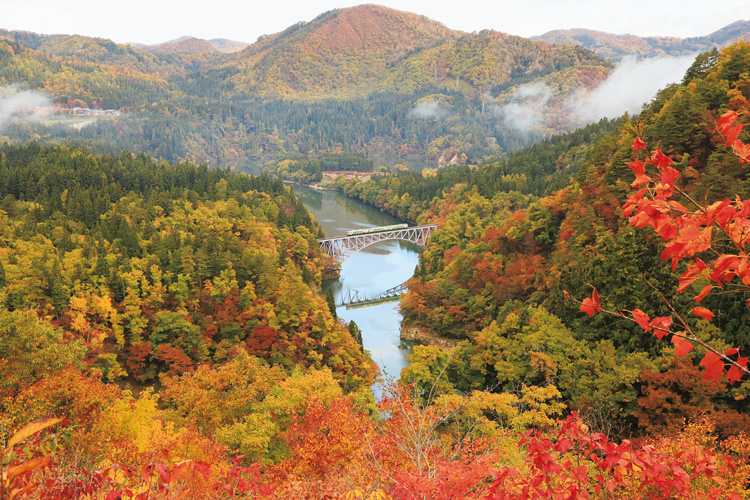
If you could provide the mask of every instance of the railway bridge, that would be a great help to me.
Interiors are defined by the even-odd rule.
[[[336,305],[345,307],[351,309],[371,306],[389,302],[398,301],[402,295],[408,291],[408,286],[406,282],[396,286],[374,296],[368,296],[362,295],[356,290],[349,290],[344,294]]]
[[[437,229],[437,224],[425,225],[394,229],[384,228],[370,228],[365,232],[358,234],[320,239],[319,240],[321,250],[332,257],[340,264],[344,262],[355,253],[377,242],[388,240],[400,240],[409,241],[424,248],[433,232]]]

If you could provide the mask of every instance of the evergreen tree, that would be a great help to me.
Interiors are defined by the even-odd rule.
[[[336,309],[336,305],[334,296],[332,288],[328,288],[326,292],[326,301],[332,315],[334,319],[338,319]],[[351,333],[351,328],[350,331]]]
[[[356,323],[352,319],[349,323],[348,329],[351,336],[356,339],[359,344],[363,349],[363,344],[362,331],[358,327]]]

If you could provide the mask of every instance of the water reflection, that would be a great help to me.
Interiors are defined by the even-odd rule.
[[[417,246],[410,243],[396,240],[378,242],[353,255],[343,264],[340,278],[327,283],[328,287],[332,288],[339,304],[347,291],[357,291],[360,297],[374,297],[388,289],[399,285],[411,277],[418,262],[419,252]]]
[[[311,212],[322,210],[322,206],[323,196],[321,192],[313,189],[305,188],[295,184],[291,186],[295,194]]]
[[[419,248],[410,242],[391,240],[374,244],[353,255],[343,264],[340,279],[325,283],[324,287],[332,288],[338,304],[348,291],[357,291],[360,296],[375,296],[402,283],[411,277],[415,268],[418,264]],[[364,345],[385,376],[397,378],[408,363],[406,358],[411,351],[411,346],[401,341],[399,333],[401,318],[398,301],[365,308],[347,310],[344,306],[337,309],[338,316],[346,321],[355,321],[362,331]],[[319,191],[303,186],[294,185],[294,191],[312,213],[328,236],[340,236],[350,230],[365,227],[392,225],[402,222],[367,205],[348,198],[340,193],[332,191]]]

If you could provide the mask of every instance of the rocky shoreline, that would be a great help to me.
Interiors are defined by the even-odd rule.
[[[453,348],[457,346],[460,340],[442,338],[430,333],[428,330],[420,327],[402,327],[400,330],[400,339],[408,341],[417,342],[422,345],[436,346],[444,348]]]

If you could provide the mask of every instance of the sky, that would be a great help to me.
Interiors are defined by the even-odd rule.
[[[310,21],[318,15],[332,9],[360,5],[362,1],[336,0],[278,0],[274,1],[196,0],[167,1],[159,0],[0,0],[0,28],[31,31],[44,34],[76,34],[107,38],[119,43],[133,42],[151,44],[159,43],[187,35],[208,39],[220,38],[254,43],[259,36],[278,32],[300,21]],[[396,9],[422,14],[451,28],[469,32],[491,29],[525,37],[542,34],[553,29],[575,28],[580,27],[620,34],[629,33],[644,36],[668,36],[685,37],[706,35],[734,21],[750,19],[750,0],[640,0],[634,1],[586,0],[462,0],[449,2],[432,0],[382,0],[375,3]]]

